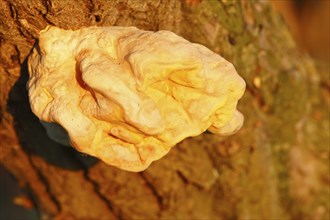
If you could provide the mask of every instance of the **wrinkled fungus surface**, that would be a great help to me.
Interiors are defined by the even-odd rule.
[[[245,82],[237,73],[232,64],[202,45],[192,43],[168,31],[149,32],[132,27],[90,27],[74,31],[48,26],[45,30],[41,31],[39,41],[28,61],[30,78],[28,84],[30,103],[33,111],[42,121],[59,123],[68,133],[71,143],[77,150],[99,158],[108,164],[130,171],[141,171],[147,168],[151,163],[167,154],[170,148],[187,137],[198,135],[207,130],[216,134],[228,135],[234,133],[243,125],[243,115],[236,110],[237,101],[244,94]]]

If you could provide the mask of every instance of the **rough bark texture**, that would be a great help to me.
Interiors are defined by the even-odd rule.
[[[317,72],[311,59],[298,52],[282,19],[263,1],[250,1],[184,0],[118,0],[114,1],[98,0],[0,0],[0,29],[1,129],[0,133],[1,147],[1,163],[16,176],[21,185],[32,191],[35,203],[43,219],[143,219],[170,218],[185,219],[329,219],[329,86],[328,71],[323,74]],[[99,25],[136,26],[141,29],[152,30],[166,29],[174,32],[193,42],[201,43],[233,63],[239,73],[247,81],[247,91],[238,105],[246,119],[243,129],[236,135],[224,138],[207,133],[184,141],[173,148],[166,157],[154,163],[145,172],[133,173],[122,171],[51,141],[36,117],[31,112],[25,85],[28,79],[26,59],[38,36],[38,32],[49,24],[68,29],[77,29],[84,26]]]

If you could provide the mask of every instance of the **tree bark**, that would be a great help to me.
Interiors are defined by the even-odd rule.
[[[98,0],[0,0],[0,30],[1,128],[0,132],[1,148],[1,162],[18,180],[20,184],[32,191],[34,201],[43,219],[213,219],[329,219],[329,85],[328,72],[323,74],[317,71],[312,60],[298,51],[284,22],[265,1],[169,0],[118,0],[114,1]],[[245,115],[245,127],[237,134],[230,137],[221,137],[207,133],[183,141],[172,149],[166,157],[154,163],[145,172],[135,173],[123,171],[107,165],[102,162],[51,141],[39,121],[31,111],[25,86],[28,79],[26,59],[38,37],[38,32],[50,24],[67,29],[76,29],[87,26],[135,26],[142,29],[155,31],[163,29],[172,31],[193,42],[203,44],[234,64],[239,74],[246,80],[247,89],[237,108]]]

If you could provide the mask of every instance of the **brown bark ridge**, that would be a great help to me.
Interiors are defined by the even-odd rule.
[[[298,51],[283,21],[269,6],[266,1],[169,0],[0,0],[0,30],[1,128],[0,132],[1,148],[1,164],[17,178],[20,184],[32,191],[34,201],[43,219],[205,219],[329,219],[329,81],[327,76],[317,72],[311,59]],[[76,29],[87,26],[131,26],[154,31],[162,29],[170,30],[193,42],[201,43],[233,63],[239,73],[247,81],[247,91],[238,106],[245,116],[245,125],[238,134],[225,138],[207,133],[183,141],[172,149],[166,157],[154,163],[146,171],[139,173],[130,173],[108,166],[101,162],[55,143],[48,138],[45,131],[31,111],[25,86],[28,78],[26,59],[38,37],[38,32],[49,24],[68,29]]]

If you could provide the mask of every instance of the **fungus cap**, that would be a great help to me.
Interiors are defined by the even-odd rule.
[[[32,110],[42,121],[58,123],[66,130],[70,138],[71,145],[80,151],[99,158],[108,164],[130,171],[141,171],[147,168],[152,162],[161,158],[176,144],[187,137],[199,135],[207,129],[216,134],[229,135],[239,130],[242,125],[244,116],[236,110],[236,106],[245,89],[245,82],[237,73],[233,65],[214,52],[201,45],[192,43],[168,31],[155,32],[140,30],[134,27],[89,27],[74,31],[50,26],[40,32],[39,41],[28,60],[30,78],[28,83],[29,97]]]

